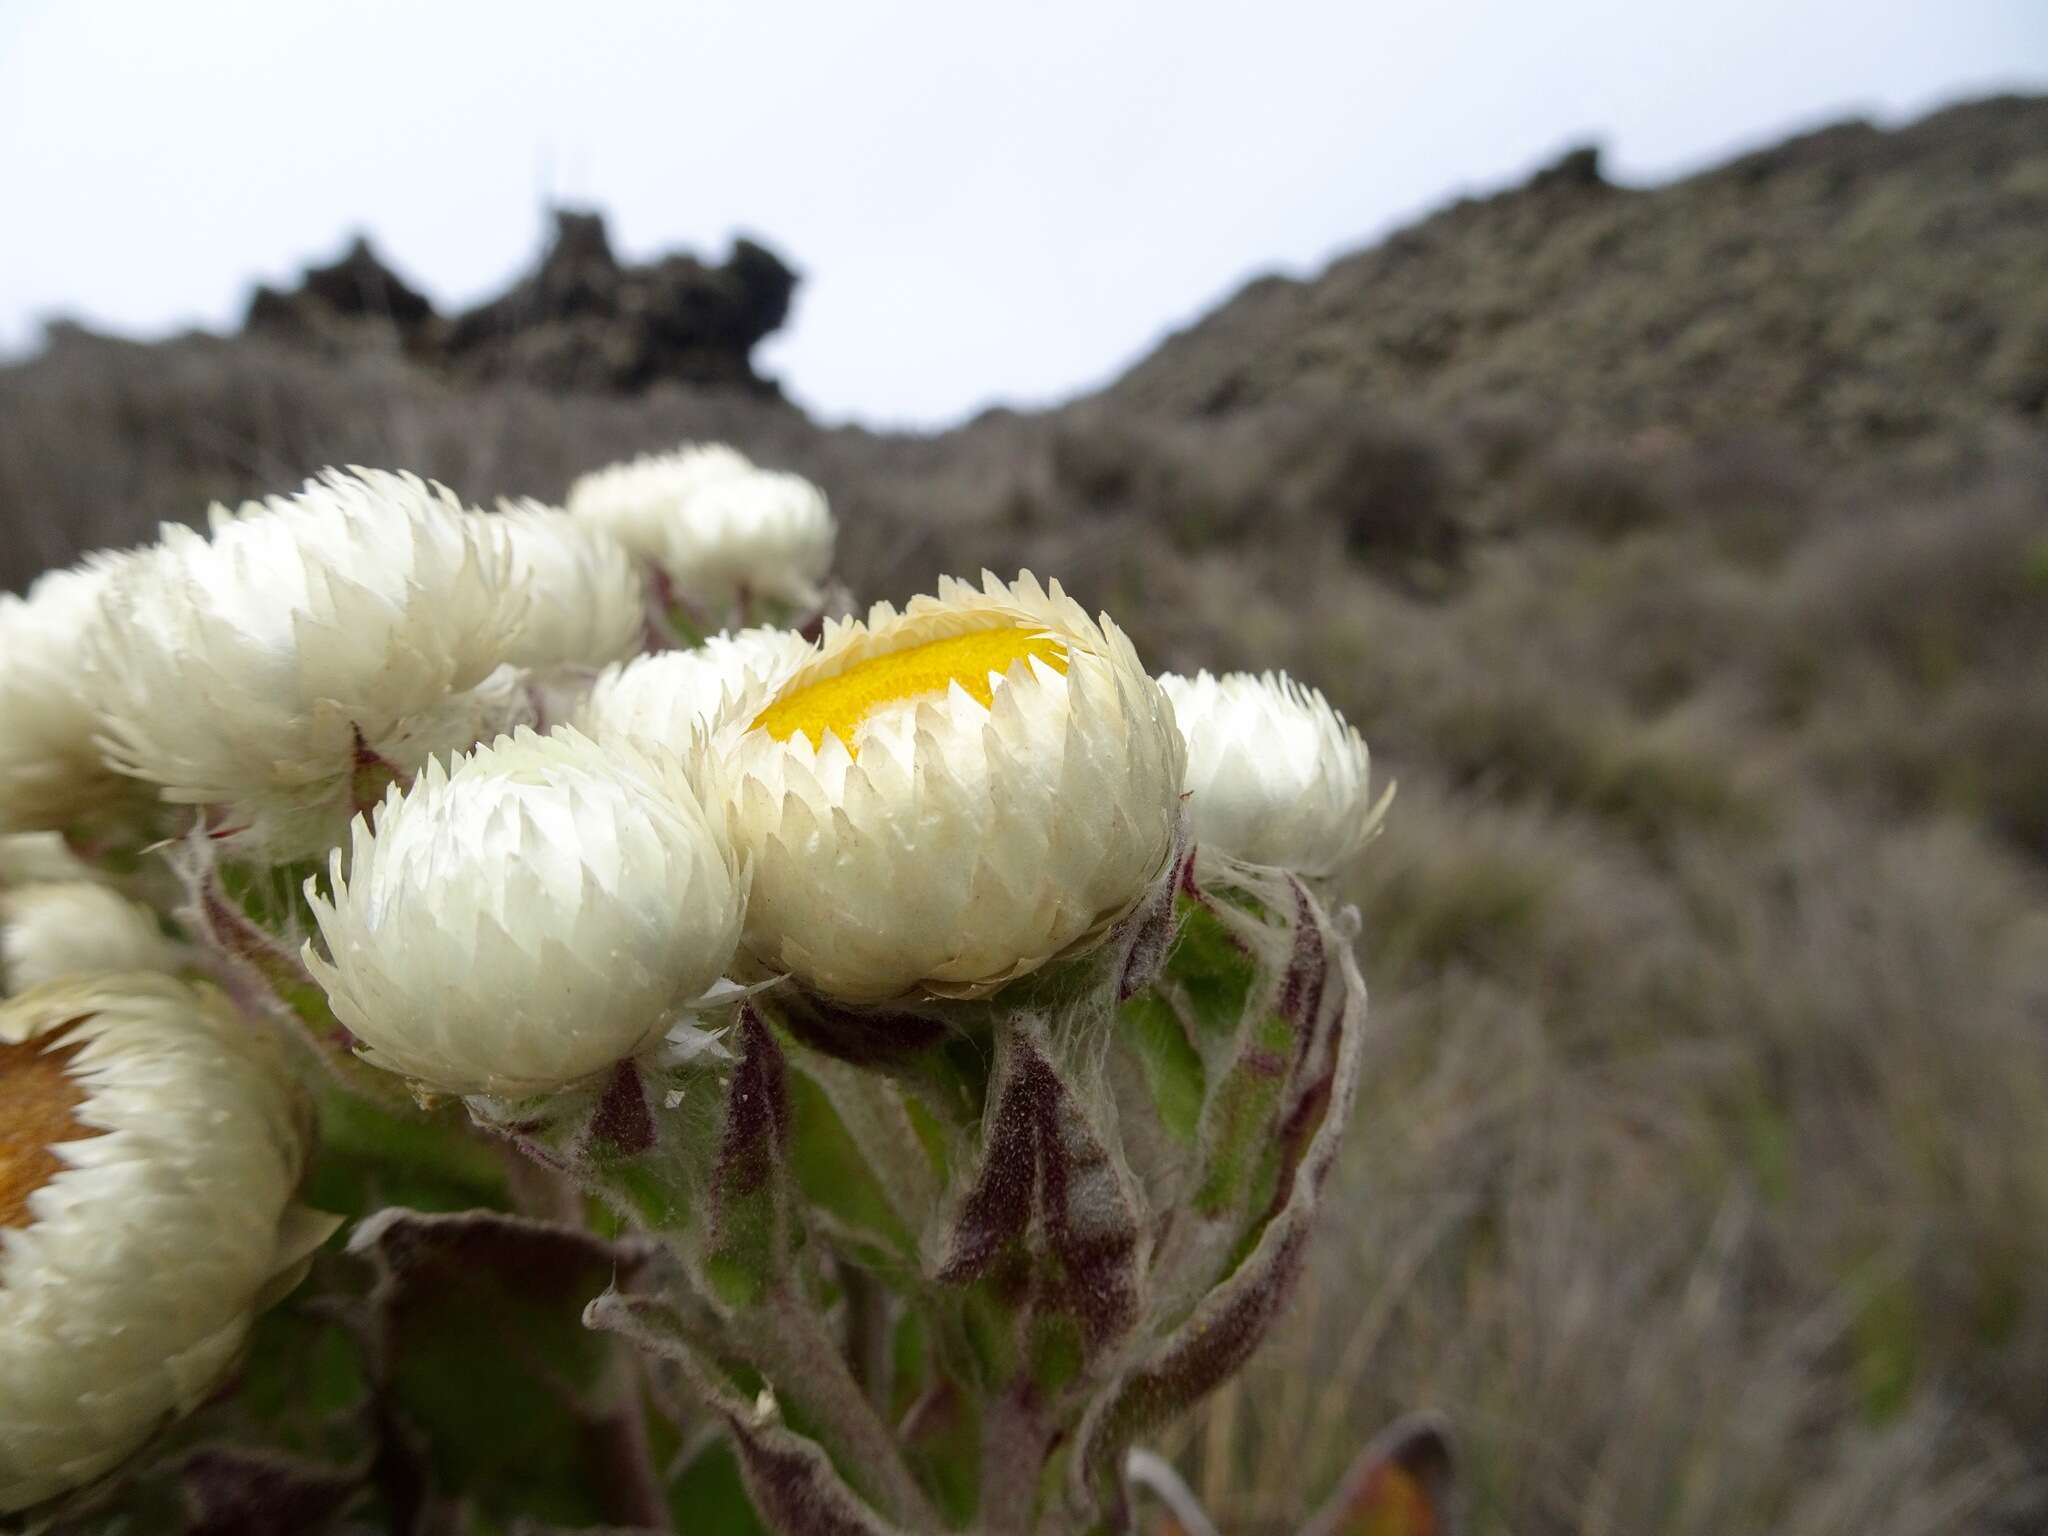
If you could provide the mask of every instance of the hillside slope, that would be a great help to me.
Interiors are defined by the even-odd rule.
[[[2009,97],[1961,105],[1890,133],[1859,122],[1828,127],[1675,184],[1634,191],[1606,183],[1591,152],[1577,152],[1519,189],[1453,206],[1308,280],[1264,279],[1162,346],[1107,392],[1122,408],[1209,416],[1319,386],[1363,402],[1442,414],[1493,402],[1542,403],[1567,430],[1716,432],[1778,426],[1836,452],[1864,451],[2008,419],[2043,425],[2048,409],[2048,101]]]

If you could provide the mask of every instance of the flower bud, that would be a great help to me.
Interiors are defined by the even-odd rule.
[[[1218,678],[1204,671],[1192,679],[1168,674],[1159,677],[1186,740],[1189,813],[1196,843],[1251,863],[1285,868],[1310,877],[1331,877],[1354,859],[1377,829],[1386,801],[1370,798],[1370,758],[1365,742],[1319,691],[1303,687],[1284,675],[1233,673]]]
[[[101,555],[77,567],[47,573],[35,581],[25,597],[0,593],[0,832],[58,831],[137,793],[134,785],[106,765],[95,739],[99,724],[81,674],[81,644],[98,616],[109,583],[125,557]]]
[[[778,685],[815,654],[815,645],[794,631],[762,627],[714,635],[694,649],[656,652],[610,668],[601,674],[575,717],[578,728],[601,742],[620,740],[663,746],[679,753],[689,750],[694,731],[715,726],[739,696],[754,687]]]
[[[639,570],[627,549],[599,526],[534,502],[503,503],[493,523],[509,541],[512,559],[512,581],[522,615],[502,659],[520,667],[540,669],[564,666],[600,667],[636,653],[646,629],[646,599]]]
[[[110,758],[124,771],[158,786],[165,800],[214,808],[214,831],[233,845],[279,861],[319,852],[339,840],[353,811],[437,752],[459,749],[502,724],[509,691],[481,688],[504,658],[523,615],[513,595],[510,545],[486,520],[466,515],[452,494],[408,475],[330,472],[294,496],[215,513],[210,537],[177,525],[117,574],[86,647]]]
[[[567,501],[571,512],[594,521],[663,571],[678,597],[717,614],[750,596],[797,606],[815,605],[820,599],[819,584],[829,569],[837,530],[822,491],[797,475],[759,469],[735,450],[721,445],[689,445],[669,453],[647,456],[586,475],[573,484]]]
[[[306,1152],[304,1108],[269,1036],[250,1028],[215,993],[162,976],[125,975],[44,985],[0,1005],[0,1511],[20,1510],[94,1479],[140,1447],[162,1424],[199,1406],[229,1373],[256,1311],[294,1284],[335,1221],[291,1203]]]
[[[757,686],[712,740],[703,774],[726,803],[733,842],[755,866],[744,942],[761,966],[792,972],[814,990],[851,1002],[883,1001],[915,993],[980,994],[1103,937],[1162,873],[1175,841],[1183,750],[1170,707],[1112,622],[1094,622],[1054,584],[1048,593],[1027,573],[1011,586],[987,575],[983,589],[949,579],[901,612],[879,603],[864,623],[829,623],[817,656],[781,684]]]
[[[58,834],[46,832],[0,834],[0,889],[23,885],[97,880],[97,871],[74,852]]]
[[[303,957],[341,1020],[365,1044],[367,1060],[441,1092],[522,1095],[564,1086],[650,1047],[725,970],[737,941],[745,885],[674,756],[599,745],[567,728],[546,738],[525,730],[457,759],[450,770],[432,761],[408,791],[391,790],[371,826],[357,817],[346,877],[340,849],[331,855],[328,898],[306,883],[327,956],[307,943]]]
[[[183,962],[182,951],[164,934],[151,910],[100,884],[87,881],[68,881],[0,890],[0,996],[12,995],[54,979],[139,971],[172,971]]]

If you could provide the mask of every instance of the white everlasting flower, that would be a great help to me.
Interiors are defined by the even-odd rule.
[[[1166,865],[1175,840],[1184,749],[1169,705],[1111,621],[1094,622],[1054,584],[1048,593],[1027,573],[1011,586],[986,575],[982,589],[949,579],[901,612],[879,603],[865,622],[828,623],[817,657],[779,686],[758,686],[713,738],[702,772],[726,803],[735,846],[754,862],[745,943],[760,965],[793,973],[812,989],[849,1001],[880,1001],[918,992],[975,996],[1094,941],[1133,909]]]
[[[800,476],[758,468],[736,451],[722,445],[689,445],[669,453],[646,456],[583,476],[569,490],[569,511],[596,522],[663,571],[676,594],[686,602],[720,612],[752,596],[803,607],[820,601],[820,584],[831,564],[837,529],[822,491]]]
[[[103,885],[84,880],[0,889],[0,995],[10,995],[54,979],[136,971],[173,971],[182,963],[182,950],[164,934],[151,910]]]
[[[57,833],[41,832],[0,835],[0,889],[22,885],[102,880],[101,873],[78,857]]]
[[[646,629],[646,603],[640,571],[627,548],[602,528],[560,510],[529,502],[502,503],[496,522],[510,540],[514,588],[524,597],[524,615],[502,659],[518,666],[536,668],[567,666],[600,667],[638,652]]]
[[[696,648],[653,653],[610,668],[601,674],[574,719],[579,730],[602,742],[624,740],[662,746],[681,754],[690,750],[694,730],[714,727],[740,696],[763,685],[778,686],[817,653],[815,645],[796,632],[766,626],[715,635]]]
[[[378,814],[375,833],[358,817],[346,878],[340,849],[331,856],[328,898],[306,884],[328,957],[307,944],[304,958],[342,1021],[366,1044],[369,1061],[443,1092],[517,1095],[551,1089],[588,1076],[653,1044],[726,969],[737,941],[745,884],[675,757],[598,744],[567,729],[545,738],[525,730],[457,760],[450,771],[433,761],[405,793],[393,788]]]
[[[103,1475],[170,1420],[199,1406],[231,1370],[256,1312],[293,1284],[335,1221],[292,1203],[306,1151],[304,1108],[269,1036],[252,1028],[213,993],[161,976],[127,975],[45,985],[0,1005],[0,1512],[22,1509]]]
[[[97,620],[106,590],[124,557],[100,556],[78,567],[45,573],[21,596],[0,593],[0,832],[60,830],[135,795],[134,786],[105,763],[96,741],[97,719],[80,668],[84,637]]]
[[[439,751],[457,750],[503,725],[510,690],[483,686],[508,652],[524,618],[512,587],[511,543],[489,520],[468,515],[451,493],[408,475],[328,472],[296,496],[214,513],[210,537],[176,525],[117,575],[87,648],[109,754],[123,770],[156,785],[166,801],[214,807],[216,831],[275,860],[315,854],[338,841],[353,810]]]
[[[1196,842],[1251,863],[1280,867],[1313,877],[1331,876],[1356,856],[1377,829],[1386,800],[1373,801],[1370,791],[1370,758],[1365,742],[1321,694],[1281,675],[1234,673],[1216,677],[1204,671],[1191,679],[1170,674],[1159,677],[1186,740],[1189,813]]]

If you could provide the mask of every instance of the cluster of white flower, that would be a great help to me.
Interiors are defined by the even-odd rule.
[[[214,512],[209,532],[169,526],[150,548],[91,561],[0,603],[0,832],[59,831],[82,849],[121,827],[129,843],[191,835],[219,858],[255,867],[326,861],[304,884],[315,928],[301,959],[368,1061],[439,1093],[523,1097],[583,1081],[688,1029],[691,1006],[720,981],[782,977],[846,1005],[979,996],[1103,941],[1170,873],[1185,832],[1213,851],[1326,879],[1354,857],[1376,824],[1364,742],[1320,696],[1279,677],[1150,677],[1120,628],[1032,577],[961,582],[848,622],[821,614],[835,526],[815,486],[702,445],[586,476],[561,511],[521,502],[487,514],[408,474],[330,471],[295,496]],[[32,884],[0,894],[0,980],[22,994],[0,1010],[0,1112],[26,1094],[0,1146],[0,1509],[94,1475],[218,1379],[266,1285],[304,1255],[307,1227],[288,1204],[301,1153],[288,1093],[224,1002],[164,976],[193,958],[147,909],[16,843]],[[121,1338],[43,1315],[60,1274],[95,1306],[134,1308],[121,1286],[149,1289],[154,1331]],[[100,1355],[126,1350],[131,1389],[66,1418],[62,1402]],[[648,649],[712,616],[736,623],[759,606],[803,628],[734,628],[686,649]],[[141,1213],[96,1236],[86,1204],[115,1198]],[[215,1222],[220,1199],[264,1220]],[[229,1128],[184,1137],[195,1115]]]

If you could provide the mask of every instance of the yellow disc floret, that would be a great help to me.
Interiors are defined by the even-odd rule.
[[[1035,658],[1062,675],[1068,670],[1066,646],[1040,628],[1013,625],[953,635],[866,658],[835,674],[789,689],[759,714],[751,724],[781,742],[800,731],[820,750],[826,734],[836,734],[851,754],[857,754],[853,738],[859,725],[874,711],[888,705],[944,694],[953,684],[986,708],[993,703],[992,675],[1005,675],[1015,663]]]

